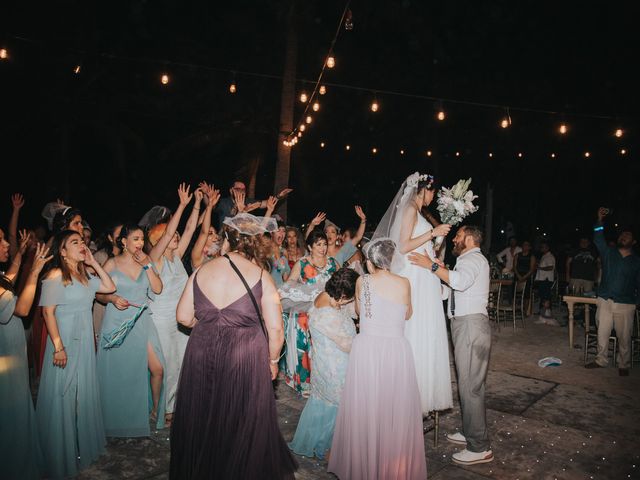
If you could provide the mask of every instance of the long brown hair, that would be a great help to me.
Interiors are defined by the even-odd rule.
[[[236,251],[244,256],[248,259],[254,261],[257,265],[266,270],[270,268],[268,259],[269,251],[265,247],[259,235],[245,235],[227,225],[223,225],[222,231],[230,246],[230,251]]]
[[[78,232],[71,230],[64,230],[54,236],[51,248],[51,252],[53,258],[49,265],[48,272],[56,268],[61,269],[62,275],[63,285],[69,285],[73,280],[71,271],[67,263],[62,256],[61,251],[65,246],[69,238],[73,235],[78,235],[82,240],[82,238]],[[90,277],[83,262],[79,262],[78,267],[78,271],[80,278],[89,280]]]

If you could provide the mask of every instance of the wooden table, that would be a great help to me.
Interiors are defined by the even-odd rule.
[[[489,281],[493,284],[499,284],[503,286],[509,286],[513,284],[513,279],[492,279]]]
[[[586,305],[597,305],[597,298],[593,297],[578,296],[572,295],[566,295],[562,297],[563,301],[567,304],[569,317],[568,323],[569,327],[569,347],[573,349],[574,327],[574,305],[577,304],[582,303]],[[588,307],[585,307],[585,332],[589,332],[590,322],[590,312]]]

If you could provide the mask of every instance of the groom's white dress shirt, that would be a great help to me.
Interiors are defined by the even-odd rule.
[[[449,317],[453,316],[451,312],[452,304],[452,292],[455,296],[455,316],[457,317],[471,314],[480,314],[487,315],[487,307],[490,283],[490,267],[487,260],[479,248],[473,248],[458,257],[454,269],[449,271],[449,292],[448,313]],[[454,294],[451,290],[455,290]]]

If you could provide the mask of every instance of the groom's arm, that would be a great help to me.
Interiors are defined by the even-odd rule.
[[[434,272],[437,277],[448,285],[454,290],[459,291],[463,291],[469,288],[474,282],[479,273],[472,262],[461,262],[455,271],[448,270],[442,262],[438,262],[439,268]],[[435,262],[428,256],[416,253],[409,254],[409,261],[413,264],[431,270]]]

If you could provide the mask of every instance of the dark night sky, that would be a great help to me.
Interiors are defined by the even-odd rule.
[[[495,187],[495,229],[511,219],[522,236],[530,236],[538,225],[554,240],[569,238],[578,226],[585,232],[597,206],[603,203],[616,209],[616,222],[637,222],[636,204],[640,203],[638,149],[637,43],[632,2],[617,2],[597,7],[575,2],[446,2],[354,0],[351,5],[355,29],[341,32],[336,47],[337,66],[326,75],[326,83],[365,87],[364,91],[330,86],[310,130],[294,150],[292,161],[290,220],[304,223],[318,210],[326,210],[332,220],[346,225],[356,221],[351,204],[362,203],[373,221],[381,216],[404,177],[416,170],[434,172],[445,185],[473,176],[473,187],[483,197],[488,181]],[[137,219],[152,204],[176,205],[176,182],[208,180],[226,188],[236,175],[245,176],[248,163],[259,157],[258,195],[272,191],[280,107],[281,80],[237,74],[238,94],[229,96],[230,69],[280,76],[283,70],[288,2],[257,1],[220,5],[210,1],[159,1],[93,2],[65,1],[34,9],[17,1],[0,21],[0,44],[10,50],[12,60],[0,63],[0,99],[2,103],[3,189],[6,201],[0,205],[0,219],[8,219],[10,193],[21,190],[27,197],[26,216],[35,218],[43,203],[60,195],[85,211],[88,221],[98,226],[116,217]],[[316,79],[345,2],[330,1],[298,2],[298,79]],[[433,101],[378,93],[380,111],[373,115],[368,108],[375,91],[389,91],[509,106],[514,125],[506,131],[497,126],[505,111],[443,102],[448,120],[436,122]],[[555,115],[519,111],[516,106],[561,112]],[[561,139],[556,127],[566,120],[570,134]],[[170,73],[172,81],[166,88],[158,80],[164,70]],[[611,133],[620,125],[626,130],[623,139],[615,139]],[[73,75],[74,65],[82,64],[81,75]],[[590,118],[586,113],[615,118]]]

